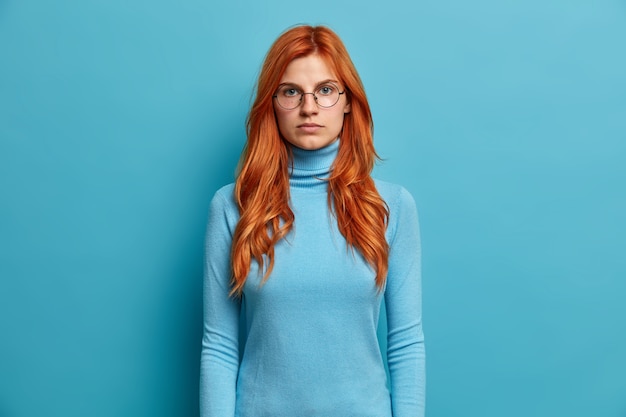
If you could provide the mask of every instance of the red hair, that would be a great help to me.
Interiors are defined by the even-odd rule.
[[[387,206],[379,194],[370,175],[377,157],[373,144],[373,120],[362,83],[345,47],[339,37],[327,27],[297,26],[286,31],[276,40],[267,53],[258,79],[256,96],[247,119],[247,142],[241,157],[235,188],[235,196],[240,214],[233,241],[231,258],[233,275],[231,294],[241,294],[253,259],[257,262],[261,270],[265,269],[263,282],[269,277],[274,265],[274,245],[289,233],[294,224],[294,215],[289,205],[289,148],[279,132],[274,112],[273,96],[287,67],[294,59],[314,54],[320,56],[334,72],[344,86],[352,110],[345,115],[340,137],[338,154],[328,181],[328,206],[337,219],[338,228],[351,248],[358,250],[376,273],[375,281],[379,290],[383,288],[387,274],[389,249],[385,236],[389,214]]]

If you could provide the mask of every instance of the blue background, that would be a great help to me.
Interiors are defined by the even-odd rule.
[[[376,168],[377,177],[405,185],[415,197],[421,214],[424,263],[424,323],[427,340],[428,374],[427,413],[428,417],[626,416],[626,71],[626,2],[622,0],[495,0],[292,2],[122,0],[60,1],[1,0],[0,9],[0,417],[47,416],[196,416],[201,328],[202,242],[209,199],[217,188],[231,180],[245,138],[244,121],[263,54],[281,31],[296,23],[328,24],[342,36],[364,81],[375,117],[377,149],[385,161]]]

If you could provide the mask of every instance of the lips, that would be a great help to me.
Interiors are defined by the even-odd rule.
[[[298,130],[306,134],[314,134],[318,132],[322,127],[322,126],[315,123],[304,123],[297,126]]]

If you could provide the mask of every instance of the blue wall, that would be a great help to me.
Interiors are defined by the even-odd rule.
[[[0,417],[51,416],[196,416],[201,319],[202,242],[208,202],[216,188],[230,181],[244,140],[244,121],[256,74],[268,45],[286,27],[301,22],[329,24],[343,37],[364,80],[375,116],[377,149],[385,161],[375,170],[378,177],[403,184],[415,195],[421,214],[424,254],[424,315],[428,357],[428,417],[504,417],[626,417],[626,227],[626,3],[622,0],[436,1],[334,2],[297,3],[275,0],[267,2],[137,1],[3,0],[0,9]]]

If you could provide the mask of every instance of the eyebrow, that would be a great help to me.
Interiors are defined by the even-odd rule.
[[[338,84],[340,83],[336,80],[332,79],[327,79],[316,83],[315,87],[318,87],[323,84],[330,83]],[[296,83],[292,82],[286,82],[279,84],[278,88],[279,87],[286,86],[293,86],[303,90],[302,86]]]

